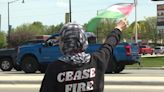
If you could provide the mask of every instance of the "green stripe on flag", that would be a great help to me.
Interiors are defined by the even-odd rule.
[[[88,33],[89,32],[92,32],[96,30],[97,26],[101,19],[99,18],[94,18],[88,23],[87,28]]]
[[[104,12],[100,14],[97,16],[95,17],[98,18],[115,18],[113,19],[117,18],[116,19],[119,18],[126,16],[123,14],[124,13],[110,11],[105,11],[107,12]]]

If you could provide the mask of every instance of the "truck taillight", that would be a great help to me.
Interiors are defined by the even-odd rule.
[[[129,56],[131,55],[131,47],[132,46],[129,45],[125,46],[126,51],[126,55]]]

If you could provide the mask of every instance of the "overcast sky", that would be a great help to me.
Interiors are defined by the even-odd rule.
[[[22,24],[27,23],[31,23],[35,21],[39,21],[43,23],[45,25],[55,25],[65,21],[64,16],[65,13],[69,11],[69,6],[68,1],[70,0],[25,0],[25,3],[21,3],[22,1],[23,0],[19,0],[15,2],[10,4],[10,23],[14,28]],[[95,16],[96,16],[97,10],[103,9],[113,4],[120,3],[132,3],[135,1],[133,0],[71,0],[72,2],[72,20],[77,22],[78,23],[82,24],[86,23],[92,18]],[[156,5],[159,4],[164,4],[164,1],[160,2],[153,2],[150,0],[136,0],[138,1],[137,12],[137,20],[143,20],[145,16],[146,17],[156,16]],[[8,21],[7,2],[15,1],[13,0],[0,0],[0,5],[1,25],[1,29],[5,31],[7,31],[8,27]],[[133,8],[133,12],[129,15],[128,19],[130,23],[134,21],[135,21],[135,19],[134,14],[135,16],[134,9]]]

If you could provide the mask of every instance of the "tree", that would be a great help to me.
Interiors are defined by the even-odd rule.
[[[22,25],[22,26],[18,28],[11,32],[10,38],[11,40],[9,42],[9,47],[16,47],[24,42],[29,40],[34,39],[35,34],[36,36],[35,32],[26,30],[28,29],[28,26],[24,25]]]
[[[113,30],[116,24],[116,20],[110,19],[103,19],[100,23],[97,29],[97,30],[96,34],[97,32],[98,42],[100,42],[100,43],[104,41],[104,40],[110,31],[111,32]]]
[[[156,24],[157,26],[156,22],[157,24],[157,18],[155,17],[148,17],[144,19],[146,20],[146,25],[145,25],[147,30],[147,34],[149,34],[151,39],[154,41],[154,42],[156,46],[157,40],[158,38],[159,40],[158,35]]]
[[[137,27],[137,31],[138,39],[143,39],[141,40],[145,39],[146,41],[150,39],[150,35],[147,35],[147,30],[148,30],[150,29],[146,29],[146,25],[147,25],[145,20],[140,20],[142,21],[137,21],[136,25]],[[131,24],[131,28],[133,31],[133,38],[135,38],[135,22]]]
[[[63,25],[63,23],[58,24],[60,25],[53,26],[55,25],[48,26],[44,25],[40,22],[36,21],[38,22],[34,22],[31,24],[25,24],[21,25],[14,29],[12,29],[10,36],[10,40],[8,42],[9,47],[16,47],[21,44],[25,42],[26,41],[30,40],[35,39],[35,36],[40,35],[50,35],[56,33],[58,33],[61,28]]]
[[[34,36],[40,34],[38,35],[43,34],[41,32],[37,30],[39,28],[40,29],[38,25],[32,24],[24,24],[17,27],[17,28],[12,30],[10,36],[10,40],[8,42],[8,47],[16,47],[24,42],[29,40],[34,39]],[[38,27],[35,27],[36,26]]]
[[[54,25],[48,26],[45,27],[45,34],[49,35],[53,34],[58,33],[64,24],[62,23],[59,24],[55,26]]]
[[[33,22],[33,23],[29,25],[29,31],[31,31],[38,35],[44,35],[45,33],[45,28],[44,30],[45,27],[44,26],[41,22],[37,21],[35,22]]]
[[[0,31],[0,48],[3,48],[6,44],[6,34],[4,32]]]
[[[145,20],[143,20],[137,21],[136,27],[137,26],[138,39],[142,39],[140,40],[147,42],[151,40],[151,41],[155,42],[156,38],[157,31],[156,30],[156,17],[147,17],[149,18],[145,18]],[[126,29],[127,30],[123,32],[125,32],[124,35],[125,38],[130,39],[130,38],[134,40],[135,36],[135,22],[134,22]]]

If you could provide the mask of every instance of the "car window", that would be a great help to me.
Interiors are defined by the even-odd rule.
[[[157,49],[161,49],[159,48],[154,48]]]
[[[43,40],[29,40],[31,41],[27,41],[19,45],[30,45],[38,43],[43,43],[45,41]]]
[[[146,48],[146,46],[140,46],[140,48]]]

